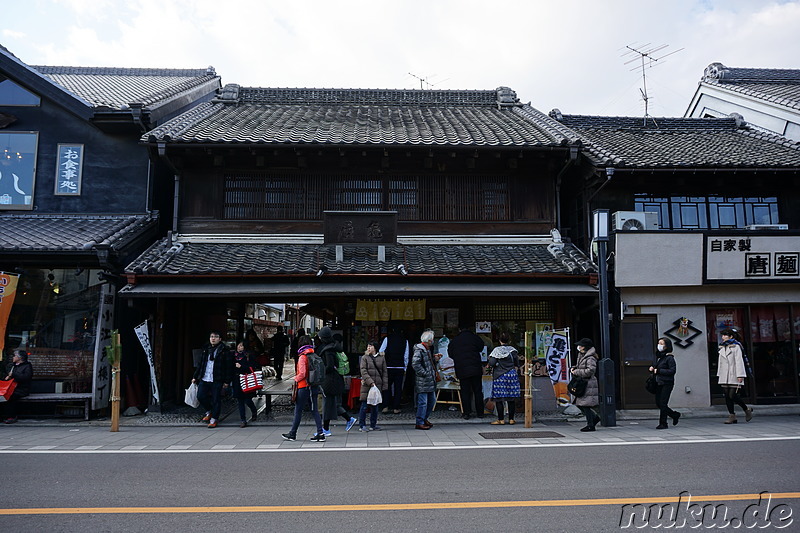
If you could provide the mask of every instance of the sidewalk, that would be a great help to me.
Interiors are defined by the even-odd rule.
[[[332,436],[322,443],[308,441],[314,432],[314,423],[309,413],[305,414],[295,442],[285,441],[280,436],[290,428],[293,410],[286,397],[276,399],[269,414],[261,413],[257,421],[244,428],[240,428],[236,401],[225,400],[220,425],[212,430],[200,421],[201,411],[184,406],[165,413],[121,418],[120,432],[110,432],[110,419],[22,419],[14,425],[0,425],[0,453],[47,452],[83,453],[119,451],[129,453],[196,451],[272,451],[318,449],[402,449],[503,446],[542,447],[585,445],[608,446],[633,444],[721,442],[732,441],[800,439],[800,405],[754,406],[754,419],[747,424],[741,416],[738,424],[722,424],[728,414],[723,405],[699,409],[680,409],[682,416],[677,426],[670,425],[669,430],[655,430],[659,413],[655,410],[617,411],[617,426],[608,428],[599,426],[596,432],[580,432],[585,423],[583,417],[568,417],[559,412],[536,411],[532,428],[524,428],[524,416],[517,416],[517,425],[491,425],[492,415],[463,421],[458,410],[439,405],[430,418],[435,427],[427,431],[415,430],[413,409],[407,405],[400,414],[380,414],[378,423],[384,430],[365,433],[359,432],[357,425],[349,432],[344,431],[344,421],[340,419],[331,423]],[[260,397],[259,407],[263,412],[264,400]]]

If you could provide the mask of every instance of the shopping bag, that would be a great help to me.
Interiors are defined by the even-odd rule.
[[[367,405],[379,405],[382,401],[382,396],[380,391],[376,385],[372,385],[368,393],[367,400]]]
[[[257,370],[247,374],[242,374],[239,376],[239,380],[242,392],[253,392],[263,388],[263,381],[262,372]]]
[[[0,402],[4,402],[9,400],[17,386],[17,382],[12,379],[7,381],[0,381]]]
[[[191,383],[189,387],[184,391],[186,391],[184,400],[186,404],[194,408],[199,407],[200,403],[197,396],[197,390],[198,388],[196,383]]]

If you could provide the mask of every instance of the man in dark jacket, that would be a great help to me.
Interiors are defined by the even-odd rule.
[[[5,402],[1,404],[3,408],[3,422],[8,425],[17,421],[18,400],[29,395],[33,373],[32,366],[28,359],[28,354],[22,350],[15,350],[12,360],[12,366],[5,380],[14,380],[17,384],[15,389],[10,398]]]
[[[208,422],[208,428],[216,428],[221,409],[222,390],[227,388],[233,377],[233,360],[229,349],[221,340],[221,333],[217,331],[212,331],[209,336],[209,343],[204,346],[201,361],[195,372],[191,383],[198,383],[198,399],[206,412],[201,421]]]
[[[462,324],[458,335],[449,342],[448,349],[448,354],[454,361],[456,376],[460,383],[463,418],[467,419],[471,418],[473,405],[477,417],[482,418],[484,414],[484,402],[482,390],[483,363],[481,359],[481,354],[485,346],[483,340],[470,329],[469,325]]]
[[[278,326],[275,334],[272,338],[272,346],[270,353],[276,373],[276,379],[281,380],[287,349],[290,345],[291,341],[287,335],[285,334],[282,326]]]

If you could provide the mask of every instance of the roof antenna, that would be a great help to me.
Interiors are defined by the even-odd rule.
[[[647,92],[646,79],[646,70],[664,63],[665,58],[683,50],[683,48],[670,52],[664,54],[664,50],[670,45],[665,44],[653,46],[649,42],[638,46],[633,43],[624,47],[627,51],[620,57],[633,57],[624,63],[626,65],[639,61],[641,63],[630,70],[632,71],[641,70],[643,82],[643,86],[640,90],[644,104],[645,113],[644,114],[643,124],[645,127],[648,117],[653,121],[654,125],[658,126],[654,118],[649,115],[649,96]]]
[[[436,83],[429,82],[435,75],[425,78],[421,77],[410,72],[407,73],[418,80],[419,80],[420,84],[420,88],[421,90],[425,88],[429,90],[434,86],[438,84],[448,80],[449,78],[444,79],[446,80],[441,80]],[[427,86],[428,87],[423,87],[423,84]]]

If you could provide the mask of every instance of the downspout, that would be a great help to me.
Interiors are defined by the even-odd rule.
[[[178,216],[180,192],[180,174],[178,171],[166,155],[166,143],[162,141],[157,143],[158,156],[161,158],[174,173],[173,211],[172,233],[177,235],[178,225]]]
[[[556,228],[561,232],[561,201],[560,197],[562,178],[565,173],[574,163],[577,159],[578,153],[578,145],[573,145],[569,147],[569,159],[557,175],[556,180],[555,198],[556,204]]]

